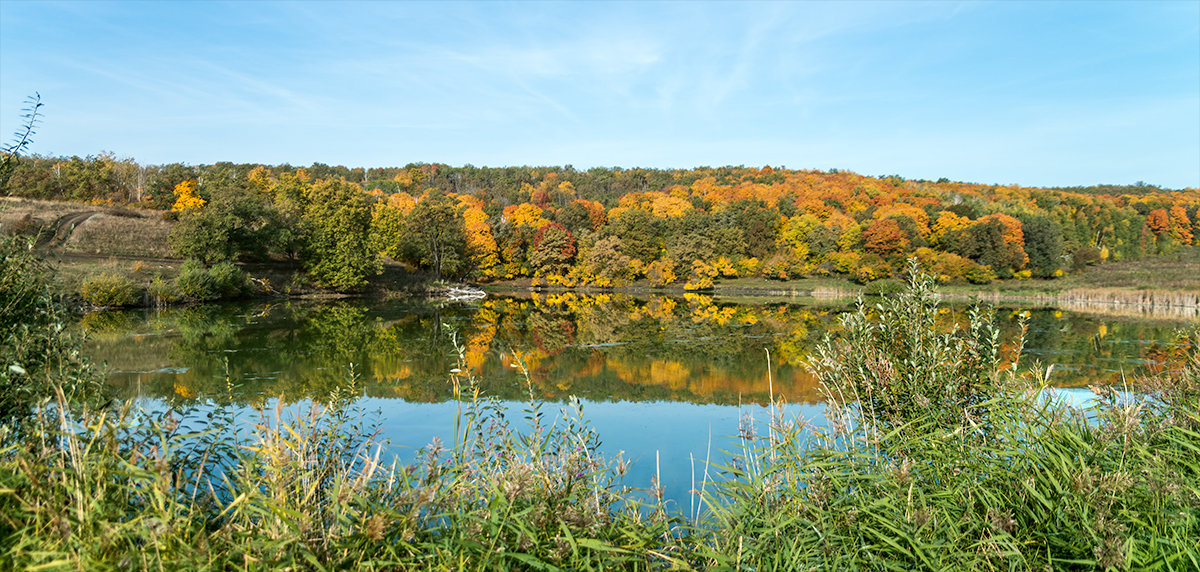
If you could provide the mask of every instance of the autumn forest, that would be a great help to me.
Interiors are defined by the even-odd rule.
[[[1170,190],[1144,184],[1047,189],[867,176],[847,171],[736,167],[675,170],[551,167],[454,167],[438,164],[411,164],[401,168],[294,167],[223,163],[208,165],[148,165],[101,155],[85,157],[26,157],[3,185],[3,195],[157,209],[174,223],[170,247],[179,256],[211,264],[224,261],[289,260],[302,264],[314,284],[336,290],[358,289],[379,270],[384,256],[437,279],[487,281],[530,278],[534,285],[609,288],[644,280],[651,288],[679,284],[690,290],[706,290],[719,278],[758,277],[775,280],[840,274],[862,284],[898,274],[913,255],[943,283],[985,283],[997,280],[1059,277],[1105,261],[1132,260],[1191,245],[1200,229],[1200,190]]]

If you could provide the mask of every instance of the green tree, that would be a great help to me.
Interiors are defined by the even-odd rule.
[[[304,264],[309,275],[318,285],[339,290],[355,289],[365,284],[368,276],[378,273],[381,266],[376,252],[371,249],[370,238],[371,209],[368,197],[356,184],[341,180],[328,180],[313,186],[307,193],[302,221],[307,237],[304,253]]]
[[[620,237],[608,236],[599,239],[581,254],[580,267],[589,274],[594,285],[603,287],[622,286],[633,280],[632,269],[632,259],[624,253],[624,248]]]
[[[575,257],[576,251],[575,239],[571,232],[558,223],[550,223],[539,229],[534,239],[532,251],[529,258],[531,264],[539,274],[565,274]]]
[[[273,217],[266,197],[248,188],[243,180],[220,179],[205,182],[210,199],[203,207],[186,211],[180,215],[179,221],[172,230],[170,236],[171,245],[176,254],[184,258],[195,258],[207,264],[245,259],[261,260],[266,258],[278,223]]]
[[[444,278],[461,279],[470,273],[470,255],[462,208],[455,200],[439,191],[430,191],[423,196],[406,218],[406,236],[401,250],[406,257],[433,271],[437,281]]]
[[[291,260],[296,260],[308,241],[303,222],[307,197],[311,188],[310,184],[293,173],[282,173],[270,188],[271,204],[269,214],[273,231],[270,235],[272,251],[281,253]]]
[[[1004,225],[995,219],[985,222],[977,223],[965,228],[946,233],[941,242],[946,250],[973,260],[982,265],[988,266],[1000,276],[1010,275],[1025,265],[1025,254],[1019,246],[1004,241]]]
[[[659,227],[659,222],[651,213],[638,209],[629,209],[614,217],[610,217],[604,234],[619,238],[625,255],[638,259],[645,263],[652,262],[658,258],[663,246],[662,236]]]
[[[1020,218],[1025,241],[1024,249],[1029,258],[1028,266],[1033,276],[1041,278],[1053,277],[1061,265],[1064,252],[1062,234],[1061,229],[1049,218],[1043,215],[1027,215]]]
[[[762,200],[752,199],[735,201],[717,217],[726,226],[741,230],[743,242],[740,249],[736,252],[722,251],[727,253],[755,257],[763,259],[774,250],[780,222],[779,214]]]

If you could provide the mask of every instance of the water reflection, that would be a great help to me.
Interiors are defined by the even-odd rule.
[[[81,324],[89,331],[88,356],[108,364],[111,384],[127,397],[157,397],[179,402],[220,395],[248,405],[280,396],[286,401],[325,397],[356,376],[367,396],[435,403],[453,398],[447,374],[461,360],[480,380],[484,393],[508,400],[524,400],[531,390],[540,399],[559,400],[573,394],[590,401],[667,401],[706,404],[766,403],[768,396],[768,351],[774,392],[792,402],[813,403],[821,399],[815,381],[803,366],[803,359],[824,336],[836,330],[838,314],[850,309],[835,302],[728,304],[700,295],[636,299],[625,295],[583,296],[569,293],[515,298],[498,297],[471,304],[337,302],[325,304],[211,305],[138,312],[106,312],[87,315]],[[1174,337],[1178,322],[1093,316],[1050,309],[1032,310],[1023,360],[1057,364],[1052,380],[1061,387],[1114,382],[1159,367],[1181,349]],[[1020,309],[999,309],[997,318],[1012,354]],[[966,320],[962,309],[944,309],[942,318],[946,328]]]

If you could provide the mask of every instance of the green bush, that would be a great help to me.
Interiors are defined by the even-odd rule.
[[[158,306],[168,305],[180,301],[183,297],[183,295],[175,283],[164,280],[161,275],[155,275],[147,289],[147,295],[152,303]]]
[[[1105,387],[1093,388],[1101,399],[1083,412],[1057,402],[1046,389],[1048,372],[1036,369],[1021,373],[1000,358],[998,333],[987,310],[977,307],[966,330],[939,322],[931,278],[916,273],[908,293],[845,315],[841,336],[822,343],[811,365],[827,395],[828,426],[813,434],[774,410],[767,435],[743,434],[743,455],[723,470],[727,477],[710,486],[711,517],[700,525],[713,533],[697,547],[705,567],[729,569],[867,569],[880,570],[1197,569],[1200,557],[1200,455],[1200,352],[1194,339],[1190,361],[1137,387],[1146,397],[1123,397]]]
[[[104,273],[86,278],[80,286],[80,294],[86,302],[94,306],[111,307],[125,307],[135,305],[141,301],[142,295],[140,288],[127,277],[111,273]]]
[[[976,284],[987,284],[992,282],[996,279],[996,275],[989,266],[983,265],[975,265],[964,271],[964,277],[969,283]]]
[[[246,295],[249,291],[249,283],[247,274],[231,262],[224,262],[213,266],[208,271],[215,281],[220,292],[221,297],[225,299],[234,299]]]
[[[213,275],[198,260],[190,259],[184,262],[176,279],[175,283],[182,295],[188,298],[200,301],[210,301],[219,299],[222,293],[221,286]]]
[[[897,294],[905,291],[906,287],[903,282],[892,278],[886,278],[870,282],[866,286],[863,291],[864,294],[877,296],[889,294]]]
[[[6,442],[6,437],[20,436],[26,429],[36,405],[53,396],[59,388],[67,398],[79,403],[103,397],[102,385],[94,369],[79,355],[79,341],[70,326],[71,316],[54,291],[48,267],[34,254],[27,238],[0,237],[0,447]],[[0,493],[0,505],[4,505],[3,493]],[[0,546],[4,542],[0,533]]]

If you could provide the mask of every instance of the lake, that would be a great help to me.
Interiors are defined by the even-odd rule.
[[[749,416],[764,431],[770,390],[789,401],[788,414],[821,426],[824,422],[819,387],[802,362],[826,334],[837,331],[839,315],[853,308],[847,300],[790,299],[781,303],[738,303],[692,294],[681,297],[528,293],[467,303],[348,301],[325,303],[224,304],[88,314],[81,323],[90,335],[84,352],[93,360],[108,364],[108,381],[118,394],[152,408],[183,407],[230,400],[245,412],[282,403],[295,409],[340,390],[362,395],[356,405],[378,422],[380,434],[406,461],[435,436],[452,443],[457,406],[450,377],[452,369],[475,376],[483,393],[503,400],[517,418],[530,397],[548,402],[544,409],[550,421],[571,395],[582,399],[585,417],[598,432],[605,452],[635,461],[625,483],[646,488],[657,470],[670,498],[686,511],[693,467],[702,475],[704,458],[718,461]],[[1001,307],[995,310],[1008,354],[1014,354],[1020,313],[1030,312],[1022,363],[1054,364],[1052,380],[1072,401],[1086,400],[1088,383],[1122,384],[1122,379],[1155,370],[1182,348],[1174,336],[1182,321],[1103,316],[1046,308]],[[965,322],[965,306],[947,305],[942,316],[947,325]]]

